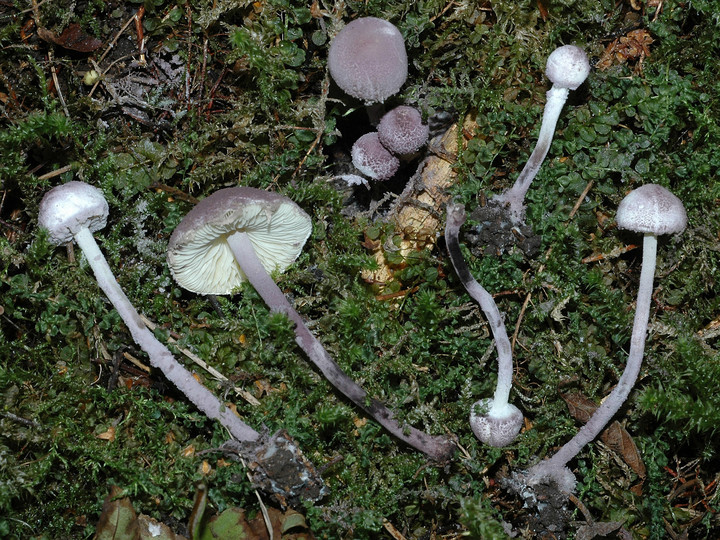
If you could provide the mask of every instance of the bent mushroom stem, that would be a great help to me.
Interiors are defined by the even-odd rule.
[[[295,324],[296,340],[298,344],[322,373],[338,390],[397,438],[439,462],[447,459],[454,453],[455,445],[447,437],[429,435],[413,427],[399,424],[394,418],[394,414],[382,403],[375,399],[368,399],[367,393],[344,372],[329,355],[322,345],[311,333],[300,316],[291,305],[277,285],[264,269],[247,234],[243,232],[235,232],[227,237],[227,241],[234,254],[238,264],[250,283],[270,308],[274,311],[285,313]]]
[[[569,88],[552,87],[546,94],[546,103],[537,143],[526,164],[512,187],[496,198],[500,203],[508,204],[510,208],[510,215],[515,223],[523,222],[524,211],[523,202],[526,194],[533,180],[536,176],[549,150],[560,114],[569,94]]]
[[[447,217],[445,233],[446,245],[454,268],[469,295],[478,302],[488,321],[495,341],[498,354],[498,381],[491,408],[488,412],[493,413],[498,412],[507,406],[512,383],[512,350],[502,316],[491,294],[474,279],[461,252],[458,238],[459,230],[466,218],[465,211],[461,205],[450,203],[447,208]]]
[[[238,441],[255,442],[260,438],[260,434],[245,423],[227,407],[219,401],[217,397],[195,379],[189,371],[177,362],[169,350],[155,338],[153,334],[144,324],[138,313],[120,287],[89,229],[84,227],[74,234],[74,239],[85,255],[96,277],[98,284],[109,299],[130,331],[133,338],[148,355],[152,365],[160,370],[196,407],[210,418],[219,420]]]
[[[657,238],[655,234],[645,233],[643,243],[643,258],[629,354],[626,366],[616,386],[578,433],[569,441],[551,458],[541,462],[530,469],[528,473],[539,478],[562,475],[566,464],[576,456],[585,445],[593,440],[602,430],[616,413],[627,398],[636,381],[641,367],[644,351],[656,263]]]

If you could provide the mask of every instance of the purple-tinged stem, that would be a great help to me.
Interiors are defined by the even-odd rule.
[[[546,103],[537,142],[535,147],[522,171],[511,188],[494,198],[500,203],[509,205],[509,215],[514,224],[524,223],[525,209],[524,200],[531,183],[539,171],[551,145],[559,116],[569,93],[568,89],[554,86],[546,93]]]
[[[253,442],[260,438],[260,434],[245,423],[213,394],[193,377],[191,373],[175,359],[171,352],[163,345],[145,325],[137,312],[117,282],[106,260],[88,228],[83,228],[74,234],[74,239],[85,255],[96,277],[98,283],[127,326],[134,340],[148,355],[151,364],[162,372],[196,407],[210,418],[219,420],[238,441]]]
[[[637,379],[642,363],[649,318],[654,276],[656,264],[657,235],[646,233],[643,239],[643,258],[629,354],[625,369],[615,387],[587,422],[570,441],[565,444],[554,456],[530,468],[528,472],[531,477],[539,481],[545,478],[566,478],[569,472],[566,467],[567,463],[575,457],[585,445],[595,439],[625,402]]]
[[[240,267],[248,280],[272,311],[285,313],[288,318],[295,323],[295,331],[297,343],[321,372],[339,391],[396,437],[414,448],[439,461],[447,460],[455,451],[455,444],[444,436],[432,436],[410,426],[399,424],[394,418],[394,413],[379,401],[368,397],[367,393],[340,368],[310,331],[274,281],[266,271],[256,254],[247,234],[242,232],[237,232],[227,237],[227,241],[233,252]]]

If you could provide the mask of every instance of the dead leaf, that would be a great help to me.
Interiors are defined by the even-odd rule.
[[[631,436],[617,421],[613,421],[610,425],[603,430],[600,435],[600,440],[606,444],[614,451],[619,454],[625,463],[641,478],[645,478],[646,474],[646,470],[634,441]],[[586,423],[598,407],[594,402],[578,392],[560,395],[567,404],[571,416],[582,423]]]
[[[622,527],[622,522],[595,522],[587,524],[578,527],[576,535],[576,540],[592,540],[598,536],[605,537],[609,534],[616,531]]]
[[[115,441],[116,435],[116,430],[115,426],[110,426],[106,431],[97,435],[97,438],[111,442]]]
[[[644,59],[650,56],[650,46],[654,41],[649,32],[645,29],[638,29],[629,32],[610,43],[606,48],[602,56],[596,65],[597,69],[602,70],[606,70],[615,65],[619,65],[631,62],[637,62],[637,68],[641,69],[642,63]]]
[[[38,36],[45,41],[55,44],[69,50],[86,53],[92,52],[102,46],[102,41],[84,33],[79,24],[72,22],[59,36],[46,28],[38,28]]]
[[[102,512],[96,530],[95,540],[133,540],[136,536],[137,530],[136,515],[128,497],[118,498],[123,491],[117,486],[112,486],[109,493],[104,502]]]

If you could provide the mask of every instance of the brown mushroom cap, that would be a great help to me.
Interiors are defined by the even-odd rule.
[[[268,273],[285,270],[298,256],[311,231],[311,219],[299,206],[289,199],[278,194],[248,187],[237,187],[219,190],[201,201],[189,212],[173,232],[168,245],[167,261],[174,278],[182,287],[198,294],[229,294],[246,280],[226,240],[227,236],[237,232],[246,232],[258,257]]]
[[[655,184],[646,184],[630,192],[620,203],[616,215],[616,221],[619,228],[647,234],[667,234],[683,232],[687,224],[687,215],[681,200],[665,188]]]
[[[384,102],[386,98],[398,92],[407,78],[408,70],[407,56],[403,36],[393,24],[385,20],[373,17],[367,17],[354,20],[343,28],[335,37],[330,46],[328,56],[328,68],[333,79],[340,88],[348,94],[367,103]]]

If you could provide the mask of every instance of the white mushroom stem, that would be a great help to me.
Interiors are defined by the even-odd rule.
[[[136,343],[148,354],[151,364],[162,371],[166,378],[172,382],[197,408],[210,418],[218,420],[239,441],[255,442],[260,438],[260,434],[245,423],[213,394],[194,378],[192,374],[177,361],[172,354],[153,334],[144,324],[138,313],[120,287],[89,229],[85,227],[74,234],[74,239],[85,255],[96,277],[98,284],[122,318]]]
[[[266,270],[257,256],[248,235],[243,232],[235,232],[227,237],[227,241],[234,254],[238,264],[250,283],[272,311],[285,313],[290,320],[295,323],[296,342],[331,384],[355,404],[396,437],[414,448],[439,461],[447,460],[455,450],[455,444],[445,437],[429,435],[413,427],[399,424],[394,418],[394,414],[383,403],[368,397],[367,393],[341,369],[311,332]]]
[[[637,379],[641,368],[647,331],[656,263],[657,238],[655,234],[645,233],[643,244],[643,256],[637,300],[629,354],[626,366],[616,386],[578,433],[553,456],[529,469],[530,477],[539,480],[546,478],[562,479],[570,473],[566,468],[567,463],[575,457],[585,445],[595,439],[617,412],[629,395]]]
[[[560,114],[569,94],[569,89],[553,86],[546,94],[546,103],[537,143],[532,153],[513,186],[508,190],[495,198],[499,203],[509,205],[510,217],[514,224],[523,222],[525,213],[524,198],[533,180],[537,174],[549,150]]]
[[[470,416],[470,422],[474,433],[481,441],[491,446],[500,447],[506,446],[514,441],[523,423],[523,415],[517,407],[509,403],[509,396],[512,385],[513,366],[511,345],[502,316],[491,294],[474,279],[461,252],[458,237],[460,228],[467,218],[463,205],[451,203],[447,207],[447,215],[445,232],[446,246],[457,274],[470,296],[479,303],[489,323],[498,354],[498,377],[493,400],[483,399],[474,404]],[[475,412],[475,408],[487,408],[487,413]]]

